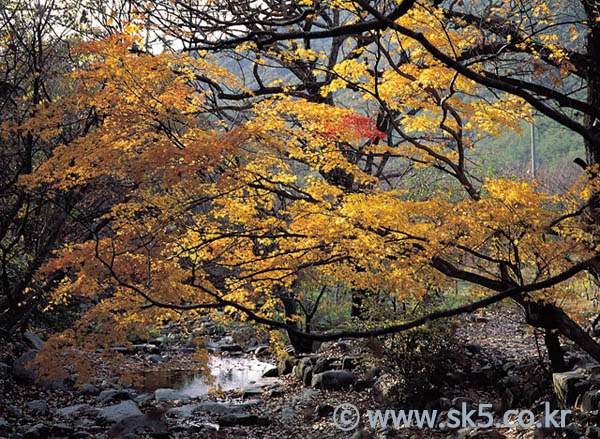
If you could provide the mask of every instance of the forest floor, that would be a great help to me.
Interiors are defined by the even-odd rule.
[[[18,382],[8,370],[0,372],[0,438],[33,439],[52,437],[137,439],[146,437],[193,438],[354,438],[358,439],[421,438],[523,439],[548,437],[551,433],[560,438],[564,434],[560,429],[548,432],[518,427],[466,428],[462,429],[370,426],[367,410],[397,410],[374,386],[363,389],[319,390],[306,387],[292,373],[281,377],[258,392],[253,393],[231,390],[218,399],[206,396],[189,400],[171,400],[157,402],[153,395],[130,389],[122,389],[118,384],[100,380],[87,390],[42,388],[35,384]],[[538,420],[543,413],[543,402],[555,404],[549,365],[544,357],[543,336],[537,335],[504,308],[458,318],[455,322],[456,347],[452,369],[439,389],[437,401],[430,406],[465,403],[475,408],[480,404],[492,404],[486,411],[494,414],[494,424],[502,422],[502,415],[508,408],[532,411]],[[130,399],[144,413],[143,418],[110,424],[99,415],[103,408]],[[352,403],[361,413],[359,424],[352,431],[342,431],[335,426],[332,411],[342,403]],[[341,358],[350,355],[360,355],[357,345],[350,341],[329,344],[320,356]],[[242,414],[237,410],[215,413],[202,403],[207,400],[229,403],[247,403]],[[192,361],[192,352],[179,351],[165,354],[168,367]],[[5,343],[0,348],[0,362],[11,364],[15,347]],[[61,408],[77,405],[86,404],[78,413],[67,414]],[[571,349],[567,359],[573,363],[585,358]],[[368,380],[366,368],[359,366],[355,371],[357,378]],[[147,365],[140,357],[132,356],[131,361]],[[264,359],[275,364],[275,358]],[[473,422],[485,422],[474,417]],[[229,422],[238,425],[224,426]]]

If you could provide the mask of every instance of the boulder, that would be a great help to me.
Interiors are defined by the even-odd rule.
[[[64,437],[73,437],[74,429],[73,427],[64,423],[57,423],[59,424],[54,424],[50,426],[50,431],[53,436]]]
[[[160,417],[151,415],[135,415],[120,420],[109,429],[108,434],[108,438],[123,438],[132,437],[132,435],[148,435],[154,438],[168,438],[169,436],[168,426]]]
[[[25,341],[32,349],[39,350],[43,347],[44,341],[38,336],[34,333],[30,332],[26,332],[23,334],[23,338]]]
[[[306,366],[303,373],[302,381],[305,386],[310,386],[312,383],[313,370],[312,366]]]
[[[276,367],[272,367],[268,369],[262,374],[263,379],[264,378],[271,377],[278,377],[279,375],[279,369]]]
[[[80,389],[80,393],[84,395],[97,395],[99,392],[99,390],[95,385],[91,384],[84,384]]]
[[[117,401],[121,401],[131,399],[133,399],[133,395],[132,391],[128,390],[116,389],[108,389],[101,392],[96,399],[97,403],[101,405]]]
[[[190,395],[174,389],[168,388],[157,389],[154,393],[156,402],[175,401],[179,401],[186,402],[191,399]]]
[[[283,376],[288,374],[293,371],[292,370],[294,366],[292,360],[286,358],[282,358],[279,362],[278,367],[279,376]]]
[[[332,361],[329,359],[321,357],[316,362],[313,368],[313,374],[321,373],[330,370],[330,366]]]
[[[49,427],[42,423],[38,423],[33,426],[26,431],[23,436],[24,439],[44,439],[48,438],[50,431]]]
[[[37,354],[37,350],[30,350],[25,352],[20,356],[13,362],[13,374],[15,378],[21,381],[30,382],[34,381],[38,375],[35,370],[29,368],[30,365],[34,360]]]
[[[34,400],[27,403],[27,408],[34,413],[40,415],[44,415],[48,414],[49,410],[48,403],[44,400]]]
[[[139,416],[143,415],[136,404],[132,400],[127,400],[119,404],[110,406],[100,409],[98,416],[101,419],[109,423],[116,423],[130,417]]]
[[[194,412],[199,409],[199,404],[188,404],[178,407],[174,407],[167,410],[166,415],[173,418],[184,419],[190,418],[194,416]]]
[[[356,376],[353,373],[345,371],[328,371],[313,375],[311,383],[312,387],[321,389],[334,390],[340,390],[353,384]]]
[[[302,379],[303,379],[304,374],[304,370],[308,367],[312,366],[316,361],[318,359],[315,357],[305,357],[300,359],[299,359],[297,364],[296,365],[296,374],[297,378]]]
[[[74,405],[61,408],[57,410],[57,414],[64,417],[70,417],[78,414],[79,413],[92,409],[91,405],[85,404],[76,404],[78,405]]]
[[[574,372],[570,372],[553,373],[553,386],[559,405],[563,409],[567,409],[572,407],[577,398],[581,384],[585,381],[586,377],[584,375]]]

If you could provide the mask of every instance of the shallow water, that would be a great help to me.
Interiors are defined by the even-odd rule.
[[[192,370],[180,369],[171,370],[167,369],[145,372],[144,377],[144,391],[153,391],[159,388],[171,388],[179,390],[193,397],[208,395],[210,389],[220,384],[222,390],[226,391],[238,388],[248,388],[255,387],[275,381],[271,378],[262,378],[262,374],[273,365],[262,362],[254,358],[236,357],[227,358],[214,356],[209,361],[210,372],[215,378],[214,384],[206,384],[203,378],[196,377],[196,372]]]

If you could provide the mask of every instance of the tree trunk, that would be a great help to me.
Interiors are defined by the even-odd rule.
[[[586,71],[587,75],[587,103],[596,108],[600,108],[600,22],[597,21],[599,17],[598,5],[596,1],[592,0],[583,0],[582,2],[586,13],[589,32],[587,36],[587,43],[588,60],[589,64]],[[585,144],[587,164],[590,166],[600,164],[600,145],[596,143],[586,139]],[[594,194],[590,201],[590,210],[593,218],[596,224],[600,224],[600,194]],[[600,121],[591,115],[585,115],[584,122],[584,126],[594,134],[600,137]]]
[[[299,329],[297,322],[299,316],[296,301],[292,294],[287,294],[289,295],[282,294],[281,299],[284,306],[284,314],[286,322],[292,329]],[[299,336],[293,332],[287,331],[290,342],[296,353],[312,353],[313,340]]]
[[[552,330],[546,330],[544,336],[545,344],[547,349],[553,372],[563,372],[568,370],[567,364],[564,359],[564,353],[561,347],[559,339],[558,334]]]

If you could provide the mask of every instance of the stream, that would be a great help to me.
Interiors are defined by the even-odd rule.
[[[212,356],[209,361],[211,373],[215,378],[214,383],[206,384],[203,378],[197,376],[197,371],[189,369],[167,369],[144,372],[143,390],[151,392],[159,388],[173,388],[194,397],[206,396],[210,389],[220,385],[223,392],[239,388],[256,388],[262,385],[276,382],[276,378],[262,378],[263,373],[273,365],[258,360],[254,358],[238,357],[226,357]]]

